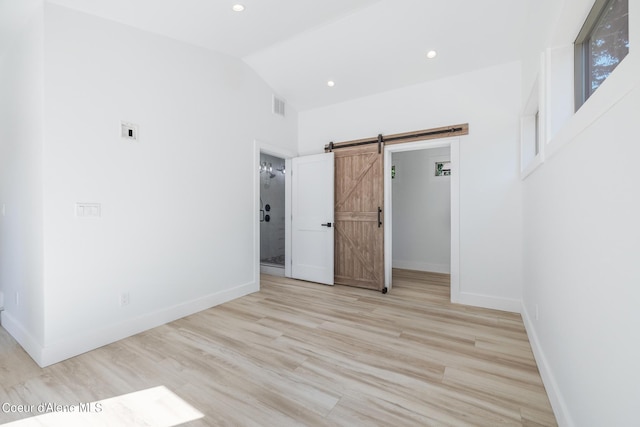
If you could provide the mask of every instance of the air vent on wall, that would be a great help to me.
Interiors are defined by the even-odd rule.
[[[284,117],[285,115],[285,100],[281,99],[274,95],[273,98],[273,113]]]

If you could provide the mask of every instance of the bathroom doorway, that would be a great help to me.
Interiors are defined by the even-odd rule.
[[[285,256],[286,246],[285,223],[285,211],[286,193],[285,188],[286,166],[285,159],[260,152],[259,176],[260,208],[259,214],[260,226],[260,272],[280,276],[285,276]]]

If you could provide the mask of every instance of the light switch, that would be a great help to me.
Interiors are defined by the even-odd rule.
[[[101,205],[97,203],[76,203],[76,207],[75,211],[77,217],[101,217]]]

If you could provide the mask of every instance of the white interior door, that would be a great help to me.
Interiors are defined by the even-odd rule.
[[[334,153],[329,153],[300,157],[292,159],[292,249],[291,253],[292,263],[291,272],[293,278],[331,285],[334,285]]]

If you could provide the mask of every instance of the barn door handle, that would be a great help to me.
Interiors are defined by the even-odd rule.
[[[326,227],[330,228],[332,227],[332,223],[330,222],[326,223],[320,225]]]
[[[378,227],[379,229],[382,225],[381,216],[382,210],[379,206],[378,209]]]

